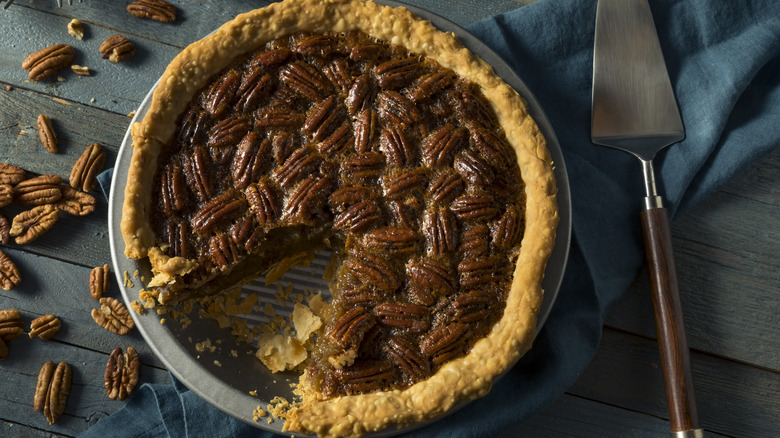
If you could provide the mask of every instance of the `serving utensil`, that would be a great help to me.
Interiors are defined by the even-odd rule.
[[[702,437],[695,400],[689,354],[679,297],[668,212],[657,192],[652,162],[658,151],[685,138],[684,129],[666,67],[650,9],[646,0],[599,0],[597,6],[594,47],[592,105],[592,143],[630,152],[641,161],[646,192],[641,220],[650,279],[659,348],[665,385],[672,438]]]
[[[15,0],[0,0],[0,4],[1,3],[4,1],[7,2],[3,5],[3,9],[7,9],[14,1]]]

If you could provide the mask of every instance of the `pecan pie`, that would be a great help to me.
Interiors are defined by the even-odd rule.
[[[217,293],[251,276],[261,274],[279,260],[312,248],[331,248],[337,266],[332,296],[300,380],[303,401],[287,414],[287,429],[329,435],[357,435],[392,425],[401,426],[434,418],[460,402],[486,395],[493,381],[529,348],[535,333],[535,318],[542,299],[541,282],[558,219],[551,159],[543,138],[520,97],[451,34],[444,33],[402,8],[392,8],[358,0],[288,0],[237,17],[212,35],[186,48],[165,70],[144,121],[133,126],[134,147],[121,225],[128,258],[150,258],[155,276],[151,283],[159,302],[167,303],[205,293]]]

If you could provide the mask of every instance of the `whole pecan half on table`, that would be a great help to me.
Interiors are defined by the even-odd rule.
[[[46,79],[56,74],[61,70],[69,67],[75,56],[75,50],[70,45],[64,44],[58,44],[47,47],[29,55],[22,63],[22,69],[29,70],[28,77],[33,80],[38,81]]]
[[[16,338],[23,334],[23,323],[21,320],[21,315],[19,311],[15,309],[9,309],[0,311],[0,340],[7,342]]]
[[[110,62],[117,63],[127,60],[135,54],[135,46],[133,43],[122,36],[117,34],[110,37],[103,41],[99,47],[98,51],[103,55],[103,59],[109,59]]]
[[[31,329],[28,335],[31,339],[37,337],[45,341],[50,339],[58,332],[61,327],[61,321],[55,315],[49,314],[37,318],[31,322]]]
[[[91,313],[92,317],[98,325],[111,332],[120,335],[124,335],[130,332],[134,327],[134,322],[127,308],[123,303],[116,299],[111,297],[104,297],[100,299],[101,308],[97,309],[93,309]]]
[[[157,21],[167,23],[175,21],[177,17],[177,10],[175,6],[163,0],[137,0],[127,6],[127,11],[132,15],[139,18],[146,18]]]
[[[15,242],[20,245],[31,243],[54,226],[59,218],[59,211],[52,204],[44,204],[23,212],[14,217],[9,234],[15,238]]]
[[[0,184],[7,184],[13,186],[23,181],[27,178],[26,172],[23,168],[10,164],[4,163],[0,163]]]
[[[49,361],[44,364],[39,373],[34,399],[34,408],[36,412],[42,410],[50,425],[53,425],[60,417],[64,411],[70,391],[72,380],[72,372],[68,362],[61,362],[55,367],[53,361]]]
[[[60,187],[63,179],[57,175],[40,175],[40,176],[23,181],[18,184],[14,187],[14,200],[21,205],[40,205],[53,203],[57,201],[61,198],[62,194]]]
[[[127,347],[127,352],[123,354],[122,349],[118,347],[111,352],[108,360],[104,376],[105,386],[108,397],[112,400],[123,400],[132,393],[139,379],[140,364],[140,360],[136,352],[133,347]]]
[[[90,293],[93,299],[100,300],[108,289],[110,285],[110,268],[108,264],[105,264],[101,267],[96,267],[91,270],[89,282],[90,289]]]
[[[98,143],[93,143],[87,147],[73,167],[69,179],[71,187],[82,190],[86,192],[92,191],[95,187],[96,179],[97,175],[103,170],[106,161],[107,153]]]
[[[22,281],[18,269],[11,259],[4,253],[0,250],[0,288],[7,291],[12,289]]]
[[[50,153],[58,153],[58,140],[50,118],[46,115],[40,114],[37,120],[37,124],[39,132],[39,136],[42,144]]]

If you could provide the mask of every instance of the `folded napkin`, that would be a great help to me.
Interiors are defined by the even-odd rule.
[[[469,30],[492,48],[517,72],[540,101],[562,146],[571,186],[573,213],[573,240],[565,276],[556,304],[530,352],[485,397],[470,404],[468,415],[455,415],[409,434],[416,437],[459,437],[496,436],[547,406],[573,384],[597,351],[605,318],[610,308],[628,288],[644,261],[638,214],[644,193],[639,162],[629,154],[590,144],[591,71],[596,3],[591,0],[541,1],[469,26]],[[735,3],[704,0],[653,0],[651,6],[672,84],[675,90],[686,131],[686,139],[661,153],[655,163],[661,193],[673,217],[690,208],[755,160],[780,145],[780,1],[760,0]],[[273,436],[229,417],[197,397],[174,379],[173,385],[142,385],[123,410],[99,422],[81,437],[268,437]]]

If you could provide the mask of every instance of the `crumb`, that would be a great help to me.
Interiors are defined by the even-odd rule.
[[[94,97],[90,99],[90,103],[94,103],[96,100]]]
[[[127,271],[124,271],[124,286],[127,287],[134,287],[134,284],[131,279]]]
[[[222,365],[220,361],[216,360],[214,360],[214,364],[217,366],[221,367]]]
[[[299,341],[292,337],[278,334],[267,334],[262,336],[258,342],[259,347],[257,351],[256,356],[268,369],[274,373],[292,369],[301,364],[308,356],[307,352],[303,346]]]
[[[232,357],[237,358],[238,356],[238,352],[235,350],[230,350],[230,353]]]
[[[63,99],[55,97],[53,97],[52,100],[59,103],[67,105],[71,105],[71,103]],[[29,81],[24,81],[27,82]]]
[[[127,117],[133,118],[136,114],[136,110],[134,110],[132,111],[131,112],[127,114]]]
[[[275,310],[273,306],[272,306],[270,302],[267,302],[264,307],[263,312],[267,315],[271,317],[275,316]]]
[[[140,302],[136,300],[137,301],[131,301],[130,306],[136,313],[140,315],[144,315],[145,314],[145,310],[143,306]]]
[[[10,85],[6,85],[6,91],[12,91],[13,89],[14,88]]]
[[[253,396],[257,396],[257,390],[251,390],[253,391],[249,391],[249,394]],[[265,411],[263,411],[260,408],[260,406],[258,406],[258,410],[259,410],[264,413],[263,414],[263,415],[258,414],[256,415],[263,416],[265,415]]]
[[[160,320],[160,324],[164,324],[166,322],[166,318],[161,318]]]
[[[58,82],[67,82],[67,81],[64,77],[58,76],[57,79]]]

